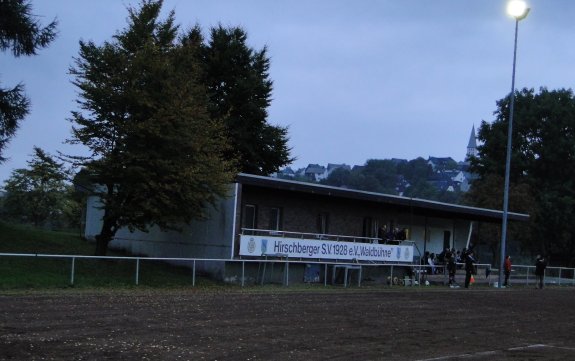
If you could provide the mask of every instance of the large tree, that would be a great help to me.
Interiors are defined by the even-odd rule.
[[[548,253],[556,264],[575,265],[575,234],[570,223],[575,213],[575,169],[572,165],[575,161],[575,98],[572,91],[564,89],[552,90],[541,88],[538,93],[533,89],[523,89],[515,93],[515,110],[512,139],[512,153],[510,175],[510,196],[509,211],[530,213],[531,217],[529,232],[523,232],[519,238],[535,252]],[[480,179],[474,183],[470,195],[472,200],[479,205],[486,203],[500,207],[503,198],[502,187],[489,186],[495,177],[502,181],[505,168],[505,159],[509,113],[509,97],[498,100],[494,123],[482,122],[478,136],[483,144],[478,147],[479,156],[472,160],[472,170],[480,175]]]
[[[203,217],[207,207],[215,203],[216,197],[225,195],[234,174],[233,160],[223,157],[228,148],[222,122],[208,116],[205,88],[201,82],[202,68],[197,62],[201,45],[192,38],[177,39],[178,27],[174,23],[174,11],[170,12],[164,20],[160,19],[162,1],[145,1],[137,8],[129,8],[128,26],[114,36],[113,40],[99,46],[91,42],[80,42],[80,53],[70,71],[79,90],[79,111],[72,112],[73,134],[71,141],[86,145],[91,151],[91,157],[75,159],[84,165],[102,201],[103,221],[101,232],[97,237],[96,255],[104,255],[110,241],[121,227],[146,231],[150,226],[157,225],[163,229],[176,228],[179,224]]]
[[[6,192],[4,210],[10,217],[39,226],[44,225],[46,221],[59,221],[66,210],[68,186],[66,182],[67,174],[63,164],[59,162],[39,148],[35,147],[33,157],[28,163],[28,167],[14,170],[11,175],[5,182],[4,188]]]
[[[26,0],[5,0],[0,2],[0,47],[2,51],[10,50],[15,57],[35,55],[38,49],[46,47],[56,36],[56,19],[46,26],[42,26],[33,14],[30,2]],[[29,111],[30,102],[24,93],[24,87],[21,83],[11,88],[0,87],[0,164],[5,160],[3,152],[8,142],[14,135],[20,122]]]
[[[242,29],[237,27],[225,28],[220,25],[211,29],[209,40],[203,45],[202,60],[205,71],[205,81],[208,91],[210,117],[215,120],[223,120],[226,127],[226,133],[233,147],[227,153],[228,158],[238,158],[240,171],[253,174],[266,175],[276,172],[282,167],[292,162],[288,145],[287,128],[269,124],[267,120],[268,114],[267,109],[270,105],[273,82],[269,77],[270,61],[265,47],[260,50],[254,50],[247,45],[247,33]],[[199,28],[192,29],[195,37],[200,37]]]

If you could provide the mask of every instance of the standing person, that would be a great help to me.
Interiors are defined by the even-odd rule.
[[[536,286],[541,289],[543,288],[544,284],[544,279],[545,269],[547,265],[546,260],[541,255],[537,255],[535,266],[535,273],[537,281],[537,282]]]
[[[452,288],[456,287],[455,280],[456,269],[455,256],[453,252],[449,250],[446,254],[446,259],[447,267],[449,278],[449,286]]]
[[[476,260],[474,256],[474,253],[472,249],[470,249],[465,252],[464,257],[466,275],[465,282],[465,288],[469,288],[470,281],[473,274],[475,274],[475,266]]]
[[[433,253],[432,252],[428,259],[428,263],[430,267],[430,272],[431,274],[435,274],[436,273],[435,260],[435,254]]]
[[[511,270],[512,265],[511,260],[509,255],[507,255],[504,261],[504,272],[505,276],[504,285],[506,287],[510,286],[509,285],[508,281],[510,276]]]
[[[387,243],[386,236],[387,231],[385,225],[379,227],[377,233],[377,237],[379,238],[379,242],[383,243],[383,244]]]

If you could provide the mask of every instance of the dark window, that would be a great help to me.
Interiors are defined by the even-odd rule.
[[[269,226],[269,230],[282,230],[282,215],[281,208],[271,208],[270,211]]]
[[[248,229],[256,229],[257,227],[257,208],[255,205],[247,204],[244,207],[242,227]]]
[[[320,234],[329,234],[329,214],[327,213],[321,213],[318,215],[317,232]]]
[[[451,232],[449,231],[444,231],[444,238],[443,245],[443,249],[451,249],[450,243],[451,239]]]
[[[365,237],[371,237],[373,236],[372,231],[373,233],[373,221],[371,217],[365,217],[363,221],[363,231],[362,236]]]

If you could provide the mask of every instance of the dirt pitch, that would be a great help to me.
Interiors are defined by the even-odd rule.
[[[26,293],[0,293],[0,359],[9,360],[326,360],[575,360],[575,290],[558,288],[541,290],[518,288],[502,290],[491,289],[399,288],[388,290],[357,289],[325,290],[319,288],[314,290],[296,291],[274,290],[256,291],[154,290],[78,292],[69,290]]]

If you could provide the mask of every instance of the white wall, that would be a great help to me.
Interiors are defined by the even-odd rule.
[[[131,232],[126,228],[119,229],[109,248],[125,250],[134,255],[143,255],[153,257],[182,258],[205,258],[230,259],[232,254],[233,226],[235,211],[235,186],[231,186],[228,197],[218,201],[215,208],[211,206],[208,211],[208,219],[203,221],[194,221],[186,225],[182,225],[180,231],[176,230],[163,231],[157,226],[150,228],[149,232],[143,232],[138,230]],[[95,240],[95,236],[100,233],[102,222],[103,211],[97,208],[102,205],[97,196],[88,197],[85,232],[85,237],[90,240]],[[212,262],[207,264],[212,268],[203,270],[211,273],[220,272],[223,265],[218,265]],[[202,271],[202,266],[197,264],[198,268]]]
[[[450,245],[457,250],[461,250],[466,245],[470,221],[445,219],[429,217],[427,219],[423,216],[415,216],[408,220],[401,220],[401,225],[408,227],[411,221],[411,231],[409,237],[411,241],[414,241],[417,248],[415,251],[417,256],[419,251],[423,255],[425,250],[431,253],[439,254],[443,251],[444,231],[449,231],[451,235]],[[427,224],[427,242],[425,245],[425,230]]]

